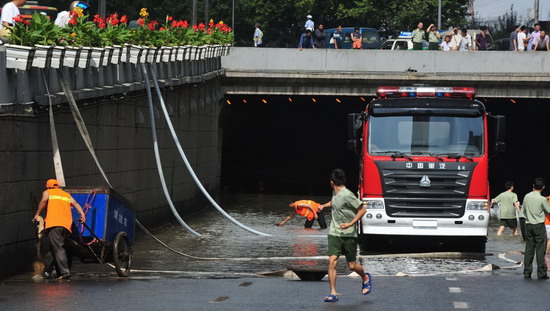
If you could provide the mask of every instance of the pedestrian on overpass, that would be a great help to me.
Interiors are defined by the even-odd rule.
[[[428,49],[431,50],[439,50],[439,42],[441,39],[441,37],[435,25],[431,24],[428,28],[428,43],[429,41]]]
[[[307,29],[311,29],[311,30],[315,29],[314,26],[314,22],[312,20],[312,15],[307,15],[307,21],[305,23],[304,28]]]
[[[327,36],[324,30],[324,26],[323,24],[319,24],[318,28],[314,31],[313,35],[314,43],[315,48],[321,49],[326,48],[326,38]]]
[[[533,51],[550,51],[550,40],[548,36],[546,34],[544,30],[542,30],[539,35],[536,39],[533,45]]]
[[[523,212],[526,219],[526,241],[524,261],[524,278],[531,278],[533,259],[536,253],[537,267],[537,277],[540,279],[548,279],[545,257],[547,240],[547,235],[545,225],[545,220],[546,214],[550,213],[550,205],[548,201],[550,199],[543,196],[541,194],[545,187],[545,181],[541,178],[536,178],[533,185],[533,191],[529,193],[524,197],[523,204]]]
[[[65,237],[70,233],[73,222],[71,210],[71,206],[75,207],[80,215],[79,221],[84,224],[86,217],[81,207],[70,194],[62,190],[58,181],[54,179],[49,179],[46,184],[47,190],[44,191],[33,221],[38,221],[42,210],[47,207],[46,211],[45,228],[48,245],[45,257],[45,265],[44,278],[51,278],[54,265],[57,265],[61,274],[57,276],[58,280],[69,278],[70,274],[67,256],[64,247]]]
[[[412,39],[413,46],[413,50],[422,50],[423,48],[422,44],[426,35],[425,31],[423,29],[423,23],[419,22],[417,26],[417,29],[413,30],[411,39]]]
[[[255,26],[254,39],[253,37],[255,47],[261,47],[263,43],[263,33],[261,29],[259,28],[261,27],[259,23],[256,23]]]
[[[336,267],[339,256],[344,255],[346,259],[349,269],[355,272],[362,278],[361,293],[364,295],[371,293],[372,289],[372,281],[370,273],[365,273],[362,266],[356,261],[357,253],[357,231],[356,224],[362,218],[366,211],[361,201],[357,199],[355,195],[345,187],[346,180],[344,171],[340,169],[336,169],[331,172],[330,183],[333,193],[332,199],[330,202],[320,205],[321,210],[332,207],[332,217],[328,237],[328,252],[329,258],[328,271],[328,275],[330,287],[330,294],[324,298],[324,302],[338,302],[338,294],[336,290],[336,277],[337,279]]]
[[[500,203],[500,226],[497,232],[497,236],[501,236],[507,226],[509,228],[513,231],[513,235],[518,236],[518,227],[517,216],[521,213],[516,193],[514,193],[514,183],[508,180],[505,184],[506,191],[503,192],[493,199],[492,204]]]
[[[362,35],[359,31],[359,27],[356,26],[354,29],[354,33],[353,31],[350,35],[350,37],[352,41],[352,48],[355,49],[362,49]]]
[[[308,29],[310,28],[306,29],[306,32],[301,35],[300,40],[298,47],[301,52],[304,48],[308,49],[311,48],[315,48],[312,34],[312,29]]]
[[[340,25],[339,25],[335,32],[332,35],[331,41],[333,41],[334,47],[336,49],[341,49],[344,41],[345,35],[342,30],[342,26]]]
[[[302,216],[306,219],[304,226],[307,229],[311,229],[316,219],[321,229],[326,229],[327,227],[323,211],[319,209],[320,204],[314,201],[310,200],[301,200],[293,202],[289,203],[289,207],[294,209],[293,210],[288,217],[278,224],[278,225],[282,227],[291,219],[293,218],[295,214]]]

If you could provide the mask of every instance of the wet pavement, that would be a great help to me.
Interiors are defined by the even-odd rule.
[[[10,309],[33,310],[45,305],[49,309],[63,310],[76,305],[75,296],[82,297],[90,309],[123,306],[125,301],[140,310],[161,309],[194,310],[211,310],[223,305],[225,309],[236,309],[240,306],[250,310],[275,309],[294,300],[295,309],[308,308],[307,299],[279,299],[296,294],[288,291],[307,289],[314,305],[333,308],[319,303],[319,295],[327,294],[328,284],[325,279],[321,282],[302,282],[294,275],[285,271],[289,268],[324,269],[327,263],[326,230],[303,228],[303,220],[296,217],[284,227],[274,226],[289,214],[288,201],[301,199],[295,196],[232,194],[221,198],[222,206],[237,220],[255,229],[273,235],[269,237],[255,236],[233,225],[214,209],[210,208],[188,219],[188,224],[202,234],[203,238],[196,238],[173,223],[151,230],[154,235],[178,251],[209,260],[197,260],[171,252],[146,235],[139,234],[136,241],[131,275],[127,278],[118,278],[111,266],[74,261],[72,278],[69,282],[46,281],[32,282],[32,273],[22,274],[3,281],[0,292],[0,310],[7,305]],[[447,301],[448,287],[466,288],[473,296],[482,295],[471,290],[476,286],[485,293],[490,293],[499,283],[529,282],[522,279],[521,261],[524,244],[521,237],[507,236],[496,237],[496,223],[492,221],[486,257],[462,258],[453,254],[430,256],[415,254],[407,256],[397,254],[377,255],[361,255],[360,261],[379,281],[376,291],[366,299],[360,295],[350,295],[347,304],[339,304],[338,308],[348,305],[351,309],[376,306],[376,309],[393,310],[407,301],[418,303],[414,309],[454,309],[454,301]],[[341,282],[342,292],[353,292],[359,287],[358,280],[346,280],[345,276],[349,273],[344,260],[339,260],[338,271],[345,278]],[[421,298],[441,290],[447,291],[432,302],[436,308],[420,308],[424,303]],[[532,280],[526,286],[548,289],[550,282]],[[393,295],[395,287],[403,289],[410,296]],[[382,301],[392,296],[399,304],[389,305]],[[485,306],[483,301],[470,300],[470,305]],[[324,204],[328,197],[309,197]],[[458,280],[461,285],[437,285]],[[418,283],[427,292],[417,292]],[[153,300],[146,299],[149,293],[155,294]],[[266,308],[256,308],[261,301]],[[480,280],[473,285],[470,279]],[[341,300],[348,299],[347,293]],[[109,298],[101,299],[102,294]]]

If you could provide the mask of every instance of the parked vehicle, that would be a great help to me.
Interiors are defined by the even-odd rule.
[[[411,39],[401,38],[397,38],[399,39],[389,39],[383,42],[381,46],[382,51],[383,50],[412,50],[413,48],[413,44]],[[423,50],[427,50],[428,48],[428,42],[424,39],[422,43],[423,49]]]
[[[373,28],[369,28],[361,27],[359,29],[359,33],[362,34],[362,41],[363,49],[380,49],[381,45],[381,39],[378,30]],[[354,31],[354,27],[343,27],[342,30],[345,36],[342,46],[343,49],[352,49],[352,41],[350,36]],[[325,33],[327,34],[326,45],[327,48],[334,48],[334,44],[330,44],[330,38],[332,38],[332,34],[336,31],[336,28],[325,29]]]
[[[504,39],[499,39],[494,41],[489,44],[488,45],[488,50],[501,51],[508,51],[510,42],[509,38],[502,38]]]

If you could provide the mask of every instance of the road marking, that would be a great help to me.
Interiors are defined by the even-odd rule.
[[[460,293],[462,292],[461,289],[462,288],[456,287],[449,287],[449,293]]]
[[[221,296],[219,297],[218,297],[215,299],[209,302],[210,303],[220,303],[230,298],[227,296]]]
[[[453,302],[455,310],[456,309],[466,309],[468,308],[468,304],[465,302]]]
[[[446,277],[446,280],[449,281],[457,281],[457,278],[455,277]]]

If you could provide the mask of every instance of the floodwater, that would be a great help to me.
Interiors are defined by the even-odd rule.
[[[151,230],[154,235],[174,249],[192,256],[206,258],[210,260],[192,259],[170,251],[144,234],[138,235],[134,251],[133,269],[148,271],[163,271],[169,273],[185,272],[224,273],[260,273],[284,270],[295,267],[313,269],[327,267],[327,245],[326,236],[329,229],[319,230],[317,222],[312,229],[303,229],[304,218],[296,217],[288,222],[285,227],[275,226],[291,212],[287,202],[302,199],[295,196],[251,194],[223,194],[220,200],[221,206],[238,221],[254,229],[273,235],[268,237],[254,235],[236,226],[211,207],[187,219],[188,224],[204,236],[199,239],[188,233],[176,223],[168,224]],[[489,264],[499,265],[504,273],[522,273],[515,265],[522,259],[520,252],[525,248],[521,237],[507,236],[496,237],[497,223],[492,221],[487,249],[488,256],[474,259],[397,257],[393,254],[378,256],[361,256],[360,260],[366,269],[375,275],[394,275],[400,273],[415,275],[459,273],[481,269]],[[349,272],[342,257],[338,265],[338,273]],[[306,197],[324,203],[331,197]],[[327,223],[330,219],[330,210],[326,215]]]

